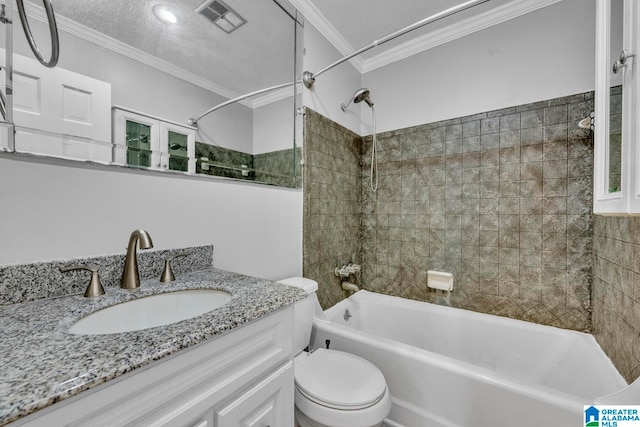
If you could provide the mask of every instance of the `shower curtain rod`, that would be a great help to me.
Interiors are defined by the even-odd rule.
[[[204,117],[212,112],[231,104],[245,99],[254,96],[271,91],[287,87],[288,86],[293,86],[294,82],[288,82],[252,92],[242,95],[224,102],[213,107],[200,115],[196,118],[189,118],[187,122],[189,126],[197,127],[197,122]]]
[[[348,55],[338,60],[315,73],[307,71],[303,72],[303,82],[308,89],[312,89],[316,77],[342,63],[366,51],[403,35],[409,32],[436,21],[491,0],[471,0],[430,16],[378,40],[373,41],[371,44],[359,49]]]

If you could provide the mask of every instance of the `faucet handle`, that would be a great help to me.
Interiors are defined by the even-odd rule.
[[[184,257],[190,255],[187,253],[180,253],[168,256],[164,258],[165,260],[164,269],[159,282],[170,282],[175,280],[175,276],[172,270],[171,265],[171,261],[176,258],[180,257]]]
[[[83,297],[93,297],[103,295],[105,294],[105,292],[101,282],[98,274],[99,268],[96,264],[83,264],[81,265],[73,265],[61,267],[59,269],[62,273],[74,270],[87,270],[91,272],[91,278],[86,290]]]

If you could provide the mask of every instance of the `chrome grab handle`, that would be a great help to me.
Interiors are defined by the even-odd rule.
[[[96,264],[84,264],[82,265],[74,265],[62,267],[59,267],[60,272],[62,273],[74,270],[86,270],[91,272],[91,278],[86,290],[84,294],[85,297],[94,297],[105,294],[105,292],[101,282],[98,274],[99,268]]]
[[[625,67],[628,65],[626,63],[628,58],[631,58],[637,56],[634,54],[629,55],[625,49],[623,49],[618,60],[614,62],[612,69],[613,73],[616,74],[621,70],[621,68]]]
[[[59,55],[59,40],[57,26],[53,9],[53,7],[50,0],[43,0],[43,3],[47,16],[51,38],[52,49],[49,61],[45,61],[34,40],[27,18],[24,7],[23,0],[16,0],[16,2],[20,18],[26,38],[32,51],[40,63],[46,67],[51,68],[55,67],[58,61]]]

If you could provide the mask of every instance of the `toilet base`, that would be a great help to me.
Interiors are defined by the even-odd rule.
[[[353,427],[351,426],[328,426],[324,424],[311,420],[307,417],[295,406],[295,427]],[[361,426],[364,427],[380,427],[384,424],[381,422],[374,425],[368,426]]]

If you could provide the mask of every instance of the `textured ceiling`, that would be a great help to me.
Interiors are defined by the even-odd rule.
[[[238,94],[242,94],[293,80],[292,68],[294,47],[294,21],[272,0],[223,0],[246,19],[247,23],[229,35],[194,10],[204,2],[200,0],[54,0],[55,13],[77,22],[207,79]],[[178,17],[178,23],[171,25],[163,23],[153,14],[153,7],[158,4],[166,5]],[[42,2],[31,0],[36,5]]]

